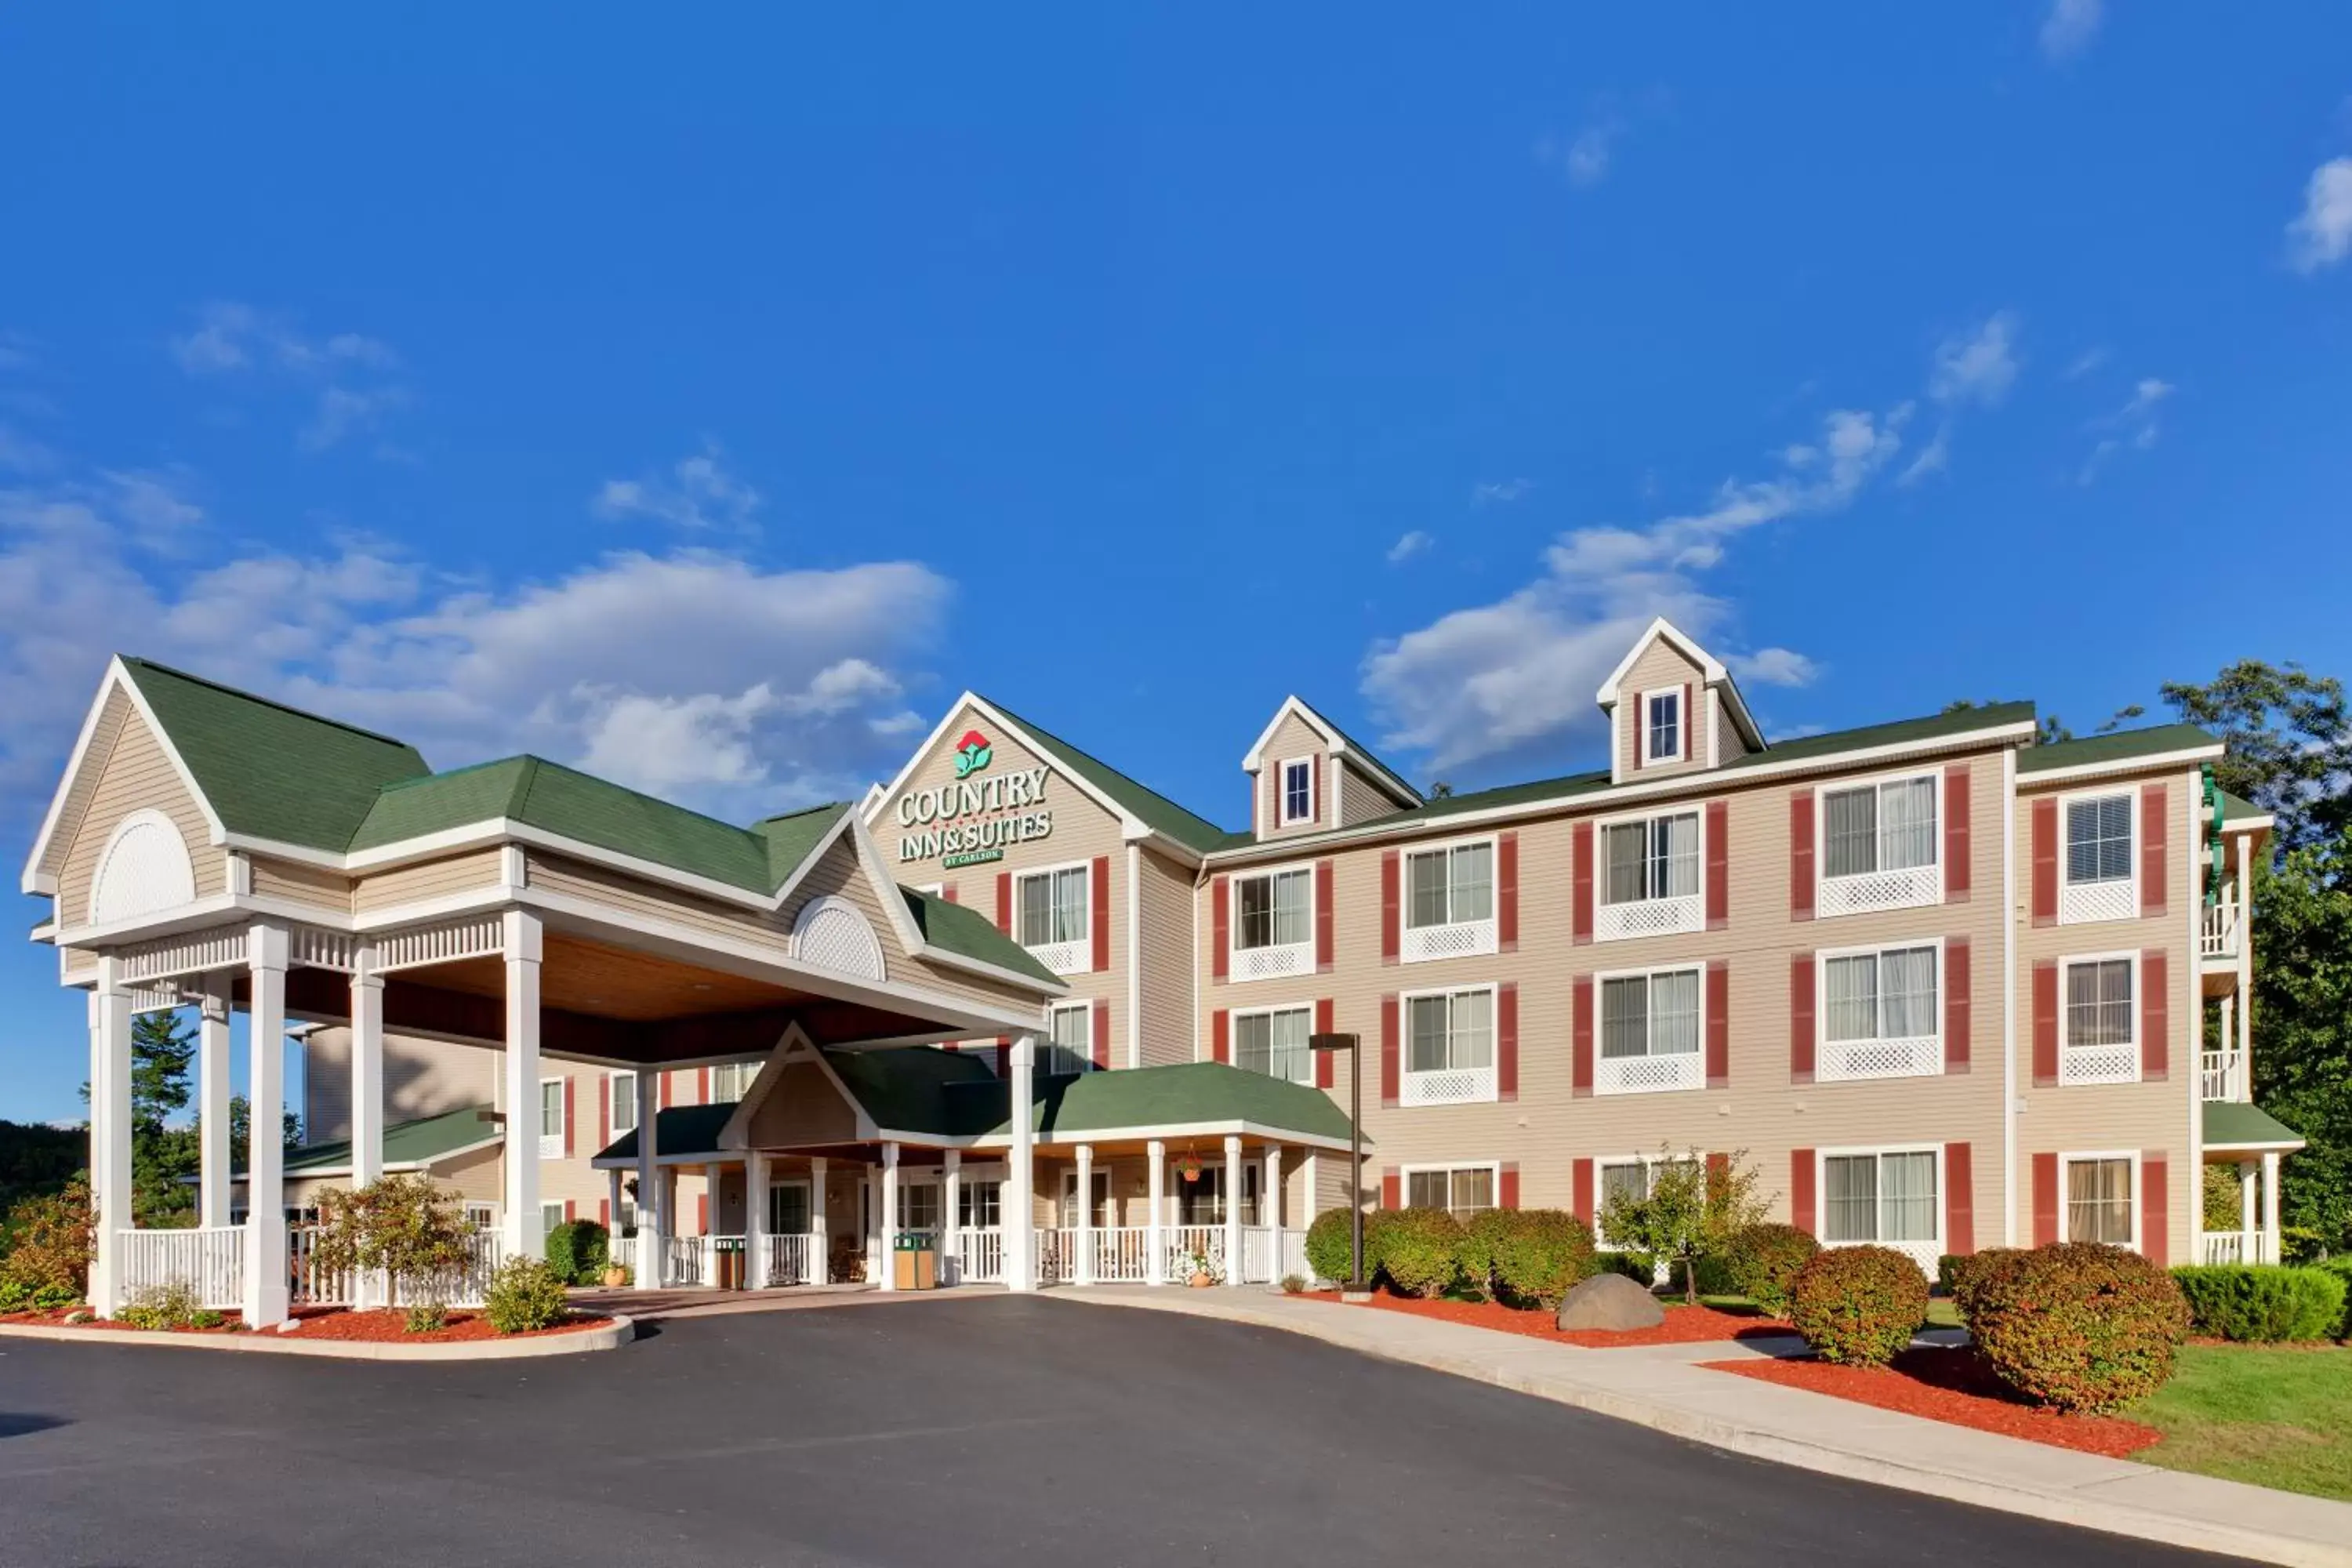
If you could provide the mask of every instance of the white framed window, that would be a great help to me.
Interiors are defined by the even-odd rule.
[[[467,1202],[463,1205],[461,1212],[464,1225],[468,1228],[477,1232],[494,1231],[499,1226],[497,1205],[484,1202]]]
[[[1093,956],[1091,889],[1092,864],[1083,861],[1014,875],[1015,939],[1051,971],[1064,975],[1091,972]]]
[[[1633,1202],[1646,1199],[1658,1174],[1668,1170],[1694,1167],[1696,1162],[1630,1154],[1596,1158],[1596,1187],[1592,1222],[1597,1247],[1604,1250],[1621,1250],[1621,1245],[1605,1235],[1605,1216],[1612,1202]]]
[[[1595,975],[1601,1037],[1592,1089],[1597,1095],[1672,1091],[1705,1088],[1703,971],[1696,965]]]
[[[1943,1153],[1940,1146],[1824,1150],[1818,1152],[1819,1237],[1825,1246],[1871,1244],[1903,1252],[1932,1278],[1943,1246]]]
[[[1942,942],[1938,941],[1824,952],[1819,955],[1816,1079],[1826,1081],[1932,1075],[1943,1072],[1941,992]]]
[[[1313,1070],[1308,1041],[1312,1029],[1313,1010],[1310,1005],[1237,1011],[1231,1016],[1233,1063],[1243,1068],[1296,1083],[1312,1083]]]
[[[2133,919],[2139,913],[2136,847],[2139,832],[2137,791],[2110,791],[2075,794],[2062,797],[2058,806],[2063,835],[2057,919],[2061,924]]]
[[[1091,1226],[1100,1228],[1114,1226],[1111,1174],[1107,1170],[1096,1169],[1090,1172],[1092,1207]],[[1061,1172],[1057,1223],[1061,1228],[1073,1229],[1078,1225],[1077,1173],[1073,1167]]]
[[[1293,759],[1278,763],[1276,771],[1278,799],[1277,823],[1282,826],[1312,822],[1315,818],[1314,765],[1311,759]]]
[[[1402,1107],[1491,1101],[1497,1096],[1495,1065],[1496,986],[1492,984],[1401,995],[1404,1038],[1399,1101]]]
[[[1036,1044],[1035,1072],[1047,1076],[1068,1076],[1090,1070],[1092,1064],[1091,1042],[1092,1002],[1083,1001],[1054,1005],[1049,1010],[1047,1037]]]
[[[1817,794],[1817,916],[1827,917],[1879,910],[1916,907],[1943,901],[1944,885],[1940,854],[1941,773],[1928,772],[1864,781],[1821,789]]]
[[[560,1078],[541,1079],[539,1085],[540,1115],[539,1134],[539,1156],[543,1159],[562,1158],[565,1152],[565,1080]]]
[[[2061,961],[2060,1080],[2061,1085],[2130,1082],[2140,1077],[2140,1043],[2138,1039],[2138,953],[2116,952],[2067,958]]]
[[[1402,1173],[1404,1200],[1410,1207],[1444,1209],[1465,1221],[1476,1215],[1497,1207],[1499,1201],[1499,1165],[1496,1162],[1442,1166],[1403,1166]]]
[[[1310,866],[1295,866],[1234,877],[1231,886],[1232,910],[1228,971],[1231,980],[1241,981],[1312,973],[1315,968],[1313,872]]]
[[[2063,1239],[2070,1242],[2093,1242],[2137,1250],[2141,1245],[2137,1195],[2139,1189],[2139,1155],[2137,1151],[2063,1153],[2059,1157],[2063,1206]]]
[[[1683,689],[1678,687],[1667,690],[1643,693],[1640,700],[1642,764],[1684,760],[1686,755],[1687,724],[1683,710]]]
[[[997,1179],[976,1180],[967,1176],[960,1184],[958,1205],[958,1226],[963,1229],[999,1229],[1002,1222],[1002,1181]]]
[[[542,1237],[566,1222],[565,1205],[560,1201],[545,1201],[541,1204],[541,1221]]]
[[[1225,1166],[1219,1161],[1205,1162],[1194,1180],[1187,1182],[1172,1170],[1169,1181],[1178,1198],[1179,1224],[1187,1227],[1221,1226],[1226,1222]],[[1245,1226],[1259,1224],[1260,1191],[1264,1162],[1253,1159],[1243,1162],[1238,1219]]]
[[[710,1068],[710,1101],[715,1104],[740,1101],[748,1091],[761,1065],[757,1059],[716,1063]]]
[[[635,1129],[637,1123],[636,1075],[634,1071],[609,1071],[606,1076],[606,1102],[610,1134],[615,1139]]]
[[[1693,809],[1596,823],[1603,865],[1593,935],[1599,941],[1700,931],[1705,927],[1701,815]]]
[[[768,1234],[778,1236],[805,1235],[812,1230],[812,1194],[809,1183],[799,1181],[772,1183],[768,1191]]]
[[[903,1181],[900,1189],[898,1218],[900,1229],[938,1232],[943,1210],[942,1187],[938,1181]]]
[[[1403,962],[1490,954],[1499,951],[1495,911],[1495,838],[1484,837],[1412,850],[1403,857],[1403,914],[1399,957]]]

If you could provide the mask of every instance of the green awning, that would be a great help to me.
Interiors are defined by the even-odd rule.
[[[2210,1100],[2203,1103],[2203,1145],[2208,1150],[2294,1150],[2305,1147],[2303,1137],[2250,1102]]]
[[[484,1104],[468,1106],[430,1117],[390,1124],[383,1132],[383,1165],[387,1171],[425,1169],[454,1155],[499,1142],[504,1135],[492,1106]],[[288,1179],[348,1174],[352,1166],[352,1142],[347,1139],[309,1143],[286,1152],[283,1171]],[[236,1179],[243,1180],[246,1169],[240,1163],[232,1171]]]

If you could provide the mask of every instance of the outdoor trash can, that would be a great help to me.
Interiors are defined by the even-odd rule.
[[[937,1250],[932,1237],[925,1232],[900,1232],[894,1237],[894,1287],[901,1290],[929,1289],[937,1286]]]
[[[742,1290],[745,1281],[745,1244],[741,1238],[719,1239],[714,1243],[715,1278],[713,1282],[719,1289]]]

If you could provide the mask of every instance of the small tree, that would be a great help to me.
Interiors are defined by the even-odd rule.
[[[459,1209],[423,1178],[395,1173],[357,1190],[327,1189],[320,1194],[320,1226],[314,1254],[318,1268],[332,1272],[383,1270],[409,1301],[412,1329],[437,1326],[446,1310],[441,1289],[449,1275],[468,1261],[469,1234]]]
[[[1686,1302],[1696,1304],[1698,1260],[1723,1256],[1739,1232],[1764,1220],[1767,1205],[1757,1194],[1759,1176],[1743,1150],[1727,1155],[1704,1156],[1694,1148],[1678,1156],[1663,1144],[1657,1161],[1650,1166],[1646,1194],[1638,1197],[1620,1190],[1603,1206],[1601,1229],[1613,1245],[1683,1265]]]
[[[60,1193],[21,1200],[10,1212],[5,1225],[9,1249],[0,1264],[0,1280],[29,1291],[44,1289],[69,1291],[74,1299],[85,1297],[98,1218],[87,1178],[77,1173]]]

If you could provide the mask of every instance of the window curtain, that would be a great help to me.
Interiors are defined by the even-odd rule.
[[[1934,1152],[1893,1153],[1881,1157],[1879,1176],[1883,1190],[1883,1221],[1881,1236],[1884,1240],[1917,1242],[1936,1240],[1937,1231],[1936,1160]]]
[[[1871,1155],[1825,1157],[1823,1161],[1823,1239],[1834,1243],[1865,1242],[1878,1240],[1877,1158]]]
[[[1879,955],[1883,1015],[1882,1037],[1893,1039],[1922,1038],[1938,1033],[1935,949],[1924,947],[1891,952]]]
[[[1827,793],[1822,797],[1824,837],[1823,875],[1833,877],[1867,873],[1877,869],[1876,790],[1869,788]]]
[[[2072,964],[2066,970],[2066,1043],[2070,1046],[2101,1046],[2128,1044],[2132,1037],[2131,963],[2127,958]]]
[[[1608,863],[1607,886],[1604,901],[1612,904],[1636,901],[1646,896],[1647,825],[1636,823],[1612,826],[1605,829]]]
[[[1880,790],[1881,826],[1881,864],[1884,868],[1895,869],[1933,865],[1937,858],[1937,785],[1934,778],[1923,778],[1885,784]]]
[[[1409,922],[1414,929],[1447,924],[1448,886],[1447,854],[1442,850],[1415,853],[1408,858],[1410,889]]]
[[[1827,994],[1827,1037],[1833,1041],[1868,1040],[1877,1037],[1879,1016],[1878,999],[1879,957],[1867,954],[1831,959],[1823,965]]]
[[[1410,1001],[1409,1069],[1416,1072],[1439,1070],[1447,1066],[1447,998],[1441,996],[1416,996]]]
[[[1493,916],[1492,846],[1484,843],[1458,847],[1451,852],[1450,874],[1451,921],[1486,921]]]
[[[2068,1166],[2068,1240],[2128,1246],[2131,1240],[2130,1161],[2123,1159],[2071,1162]]]
[[[1278,874],[1274,879],[1273,938],[1275,945],[1285,946],[1304,943],[1311,939],[1311,910],[1310,872],[1303,869]]]
[[[1602,1031],[1601,1052],[1603,1058],[1621,1058],[1648,1054],[1648,981],[1643,976],[1606,979],[1602,984]]]
[[[1650,1055],[1695,1054],[1700,1049],[1700,975],[1695,971],[1652,976],[1650,998],[1651,1022]]]

